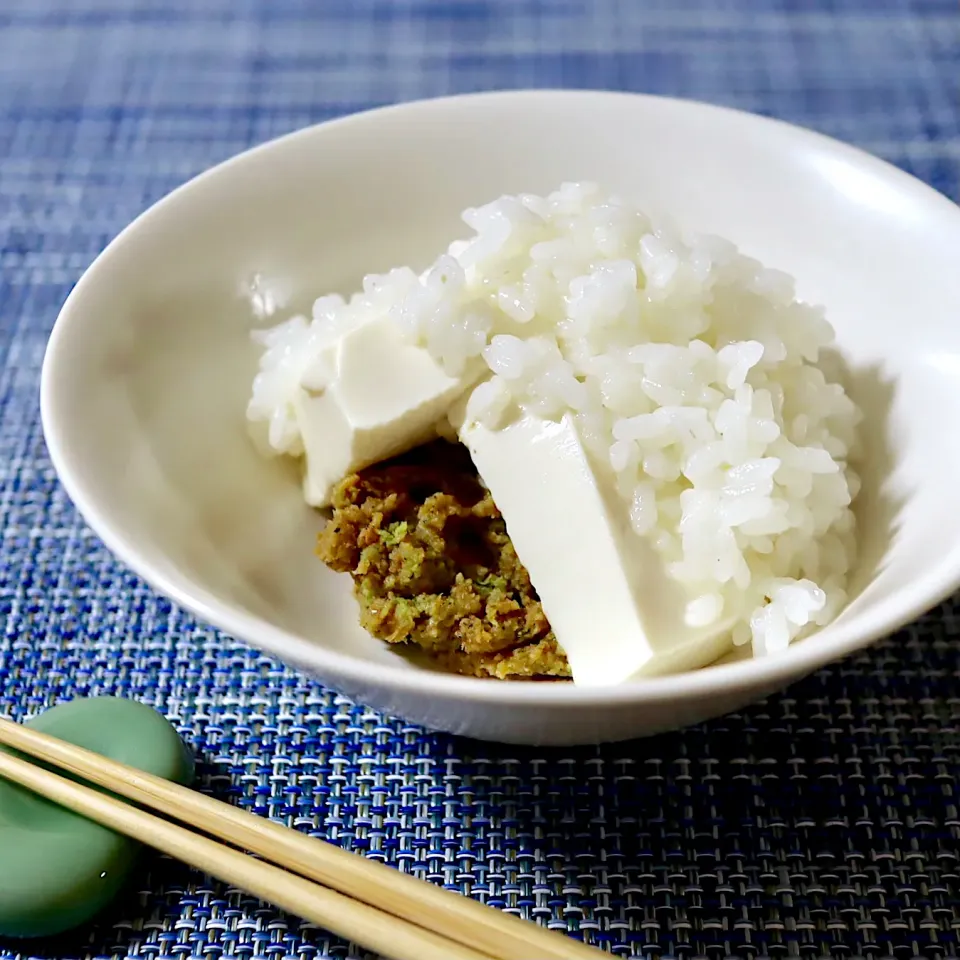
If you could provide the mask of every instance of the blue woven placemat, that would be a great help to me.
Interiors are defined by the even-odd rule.
[[[220,797],[628,956],[659,958],[940,958],[957,956],[960,925],[960,649],[956,642],[960,607],[951,603],[882,646],[827,670],[762,705],[701,727],[647,741],[595,749],[549,751],[490,746],[427,733],[369,712],[181,614],[116,563],[81,522],[58,487],[41,438],[36,387],[44,345],[59,305],[85,266],[128,220],[184,179],[247,146],[306,124],[374,104],[457,91],[524,86],[608,87],[695,97],[779,116],[867,147],[956,198],[960,192],[960,11],[953,0],[131,0],[0,0],[0,645],[0,711],[20,718],[64,698],[102,692],[140,698],[171,716],[198,751],[205,786]],[[298,958],[360,956],[353,947],[161,858],[154,858],[137,878],[138,892],[91,928],[50,943],[0,943],[0,958]]]

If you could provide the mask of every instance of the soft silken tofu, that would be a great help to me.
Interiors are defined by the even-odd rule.
[[[347,474],[406,451],[435,437],[436,425],[456,399],[478,378],[478,369],[471,366],[462,377],[449,377],[424,348],[406,343],[393,321],[385,317],[366,322],[323,349],[303,376],[294,406],[305,452],[304,496],[309,505],[328,506],[333,489]]]
[[[613,685],[635,676],[663,674],[702,667],[717,659],[731,647],[731,619],[705,627],[691,627],[684,621],[688,597],[682,586],[669,576],[653,546],[632,531],[627,507],[613,488],[602,489],[569,414],[557,423],[524,413],[498,430],[465,420],[460,412],[453,415],[460,439],[469,449],[477,469],[502,514],[518,556],[527,569],[556,636],[567,655],[575,683],[594,686]]]

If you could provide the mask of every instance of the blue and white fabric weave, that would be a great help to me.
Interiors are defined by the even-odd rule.
[[[955,199],[960,195],[960,7],[950,0],[0,0],[0,711],[21,718],[64,698],[103,692],[141,698],[172,717],[198,751],[205,788],[224,799],[594,943],[621,957],[688,960],[784,958],[943,958],[960,956],[960,607],[952,602],[879,647],[816,675],[768,702],[693,730],[613,747],[550,751],[491,746],[432,734],[374,714],[174,610],[110,557],[59,490],[41,436],[36,390],[44,345],[61,302],[90,260],[135,215],[185,179],[248,146],[313,122],[383,103],[462,91],[532,86],[601,87],[669,94],[729,104],[810,126],[879,154]],[[48,943],[0,943],[0,959],[289,960],[360,956],[349,944],[156,856],[137,877],[138,892],[89,928]]]

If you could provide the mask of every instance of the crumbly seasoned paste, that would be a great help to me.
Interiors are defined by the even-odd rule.
[[[333,492],[333,517],[319,536],[317,554],[331,569],[352,574],[361,612],[361,624],[376,637],[391,643],[417,644],[445,668],[465,675],[506,679],[568,678],[571,673],[565,656],[555,638],[524,566],[520,563],[497,508],[478,477],[466,450],[457,444],[438,441],[345,478]]]

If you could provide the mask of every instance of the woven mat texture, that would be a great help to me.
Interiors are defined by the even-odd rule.
[[[57,483],[42,441],[36,389],[44,346],[59,306],[84,267],[130,219],[183,180],[251,145],[310,123],[388,102],[461,91],[532,86],[603,87],[692,97],[753,110],[812,127],[877,153],[956,199],[960,190],[960,9],[953,0],[130,0],[0,0],[0,712],[22,718],[61,699],[101,692],[141,698],[173,718],[199,753],[204,788],[244,807],[594,943],[623,958],[937,958],[957,956],[960,925],[960,654],[957,605],[952,602],[868,653],[823,671],[764,704],[686,732],[611,747],[546,751],[492,746],[424,732],[357,706],[174,609],[118,564],[79,519]],[[134,957],[152,960],[360,957],[358,949],[159,856],[136,875],[135,891],[93,927],[48,943],[0,943],[0,959]]]

